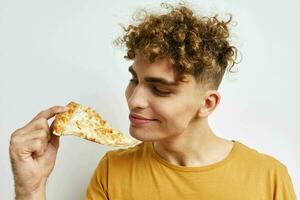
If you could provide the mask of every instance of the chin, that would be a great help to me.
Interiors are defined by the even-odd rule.
[[[138,140],[146,142],[155,141],[159,140],[160,139],[154,136],[156,135],[150,134],[149,133],[149,132],[142,130],[138,130],[134,127],[130,126],[129,131],[130,135],[134,138]]]

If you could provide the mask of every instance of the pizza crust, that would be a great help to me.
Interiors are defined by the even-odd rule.
[[[118,147],[131,146],[138,144],[140,141],[124,136],[124,134],[117,130],[112,128],[110,124],[101,118],[99,114],[89,107],[74,102],[70,102],[67,106],[69,110],[63,113],[57,114],[53,123],[53,134],[60,136],[65,135],[72,135],[105,145]]]

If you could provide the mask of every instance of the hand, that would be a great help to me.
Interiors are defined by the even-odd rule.
[[[59,145],[59,137],[52,134],[52,125],[49,127],[47,120],[55,116],[56,114],[67,111],[67,108],[59,106],[55,106],[41,112],[28,123],[28,124],[12,133],[10,144],[10,155],[11,161],[15,184],[16,199],[45,199],[45,187],[46,181],[54,166]]]

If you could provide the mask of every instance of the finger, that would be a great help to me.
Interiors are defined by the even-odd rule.
[[[53,132],[54,121],[53,121],[50,126],[49,129],[50,127],[50,133],[54,133]]]
[[[33,140],[28,141],[27,146],[27,153],[31,154],[33,153],[38,157],[42,156],[46,150],[47,149],[47,145],[48,143],[44,141],[46,140],[37,139],[33,139]]]
[[[50,133],[50,127],[49,127],[47,119],[43,118],[39,118],[35,120],[28,124],[19,131],[21,135],[22,134],[27,134],[29,132],[35,131],[40,129],[44,129],[46,132]]]
[[[51,138],[49,130],[47,131],[44,129],[41,129],[37,130],[30,132],[26,134],[24,134],[24,138],[27,138],[28,140],[31,139],[40,139],[44,140],[48,142]]]
[[[46,144],[51,139],[50,132],[48,132],[43,129],[38,129],[40,130],[34,130],[36,131],[29,132],[25,134],[19,135],[19,142],[20,144],[25,143],[28,141],[32,140],[37,139],[44,141]]]
[[[56,114],[60,113],[65,112],[69,109],[68,107],[60,106],[54,106],[46,110],[42,111],[35,117],[32,119],[34,120],[42,117],[48,120],[49,119],[56,115]]]
[[[53,128],[54,122],[52,122],[52,124],[50,126],[50,134],[51,138],[49,142],[51,144],[57,149],[59,148],[60,137],[58,136],[53,134]]]
[[[48,144],[48,140],[45,138],[28,138],[24,140],[24,136],[28,136],[26,135],[15,135],[17,136],[13,136],[10,145],[10,154],[11,158],[15,159],[25,159],[31,157],[33,153],[39,155],[39,156],[43,154],[43,153],[46,149]]]
[[[51,138],[49,142],[52,146],[53,144],[53,148],[54,146],[57,150],[59,148],[60,138],[59,136],[52,134],[51,133]]]

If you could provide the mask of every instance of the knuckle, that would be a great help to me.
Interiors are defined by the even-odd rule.
[[[19,134],[16,132],[15,132],[11,134],[10,143],[11,145],[17,143],[19,139]]]
[[[43,144],[42,140],[34,140],[33,145],[36,149],[41,149],[43,145]]]
[[[39,112],[38,116],[44,116],[46,114],[46,110],[43,110]]]
[[[34,121],[40,118],[44,115],[44,111],[41,111],[34,117],[33,121]]]
[[[16,151],[15,150],[17,146],[16,144],[15,146],[15,143],[11,141],[10,144],[9,148],[10,152]]]
[[[47,110],[51,113],[52,113],[59,109],[59,107],[57,106],[53,106]]]
[[[40,117],[40,118],[36,120],[40,123],[41,123],[41,124],[46,122],[47,121],[44,117]]]
[[[52,107],[53,110],[57,110],[61,108],[61,106],[56,105]]]
[[[9,152],[12,154],[17,152],[18,150],[18,145],[15,145],[13,144],[9,146]]]
[[[41,117],[37,119],[36,122],[38,124],[44,127],[47,123],[48,125],[47,121],[48,120],[43,117]]]
[[[19,128],[14,131],[11,135],[11,137],[14,137],[18,135],[22,132],[23,132],[24,128],[24,127],[20,128]]]
[[[42,129],[41,133],[40,133],[42,138],[47,138],[48,134],[47,131],[43,130]]]
[[[10,153],[17,152],[19,147],[20,147],[19,142],[20,144],[20,136],[18,134],[14,133],[11,135],[11,138],[9,148]]]

